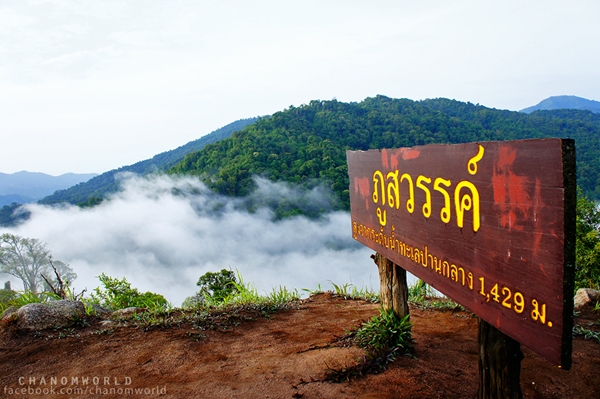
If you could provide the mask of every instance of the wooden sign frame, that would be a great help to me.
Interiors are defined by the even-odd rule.
[[[569,139],[540,139],[516,141],[471,143],[454,145],[430,145],[407,148],[347,152],[353,238],[384,256],[434,287],[501,331],[565,370],[571,367],[575,246],[576,180],[574,140]]]

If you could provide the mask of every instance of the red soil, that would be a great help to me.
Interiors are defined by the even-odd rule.
[[[111,333],[97,333],[102,328],[97,320],[91,326],[71,332],[67,338],[59,338],[59,332],[23,334],[5,328],[0,334],[0,397],[115,398],[397,398],[476,398],[478,386],[477,319],[467,313],[412,309],[414,348],[412,356],[402,356],[380,374],[363,376],[340,384],[324,380],[328,370],[352,365],[365,354],[361,349],[334,344],[338,338],[378,312],[378,305],[323,294],[311,297],[295,309],[245,322],[222,331],[204,331],[202,337],[188,325],[164,329],[156,328],[148,330],[132,327],[118,327]],[[574,340],[572,371],[563,371],[523,347],[525,358],[522,364],[521,384],[525,398],[600,398],[600,343],[577,336]],[[588,309],[575,322],[582,325],[598,321],[598,313]],[[124,393],[126,389],[142,389],[141,393]],[[72,377],[79,377],[79,385],[72,384]],[[87,386],[81,381],[84,377],[90,378]],[[44,389],[56,393],[44,395]]]

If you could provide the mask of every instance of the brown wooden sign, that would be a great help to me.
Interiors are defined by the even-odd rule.
[[[552,362],[568,370],[571,366],[576,194],[574,141],[567,139],[544,139],[540,140],[471,143],[456,145],[430,145],[408,148],[347,152],[350,186],[352,233],[354,238],[423,280],[503,332]]]

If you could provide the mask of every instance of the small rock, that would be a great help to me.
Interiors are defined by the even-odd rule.
[[[109,309],[105,308],[98,304],[93,304],[92,306],[93,312],[94,310],[95,315],[101,318],[107,318],[111,316],[113,312]]]
[[[103,320],[99,323],[104,327],[109,327],[115,324],[114,323],[114,322],[110,320]]]
[[[574,298],[574,308],[579,309],[589,304],[591,304],[598,300],[600,293],[600,291],[589,288],[580,288],[577,292]]]
[[[18,310],[18,307],[12,306],[10,306],[3,312],[0,318],[1,319],[3,320],[9,318],[10,315],[14,313]]]
[[[48,304],[35,303],[24,305],[7,317],[16,317],[16,324],[19,329],[28,330],[42,330],[50,328],[58,328],[71,327],[79,320],[85,318],[85,308],[82,302],[69,300],[59,300],[46,303]]]
[[[113,319],[118,318],[125,318],[136,314],[141,313],[145,310],[144,309],[135,307],[130,307],[126,308],[117,310],[112,313],[112,317]]]

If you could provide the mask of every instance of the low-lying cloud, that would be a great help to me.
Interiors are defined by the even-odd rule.
[[[37,238],[46,242],[54,257],[69,264],[79,276],[73,285],[77,291],[87,287],[88,293],[100,284],[96,276],[103,272],[114,277],[124,277],[140,290],[161,293],[175,305],[180,305],[183,300],[197,291],[196,282],[205,272],[226,269],[239,270],[245,281],[253,283],[261,293],[278,287],[315,289],[319,283],[324,288],[331,288],[330,281],[340,284],[351,283],[359,287],[379,289],[377,267],[370,258],[371,250],[351,239],[350,216],[345,212],[329,212],[317,220],[300,217],[276,220],[272,211],[258,205],[283,199],[292,203],[317,203],[319,208],[325,209],[332,199],[323,188],[304,190],[282,183],[275,183],[258,178],[256,191],[247,198],[228,198],[213,193],[195,178],[185,177],[156,176],[145,178],[130,175],[122,178],[122,190],[97,207],[84,209],[73,206],[55,207],[27,205],[32,218],[9,232],[26,237]],[[253,204],[253,213],[247,211],[248,203]]]

